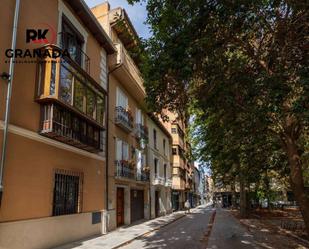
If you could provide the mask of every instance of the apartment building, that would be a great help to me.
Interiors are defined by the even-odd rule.
[[[184,144],[185,150],[185,156],[184,160],[185,166],[185,195],[186,201],[188,198],[190,205],[191,203],[191,207],[195,207],[195,191],[194,187],[195,171],[194,161],[192,159],[192,151],[191,144],[186,140]]]
[[[117,49],[117,53],[109,58],[110,71],[109,76],[109,87],[108,92],[109,96],[108,143],[108,196],[109,230],[127,224],[143,219],[148,219],[150,214],[149,181],[149,169],[146,165],[146,150],[148,139],[148,129],[146,125],[146,116],[144,100],[146,94],[143,85],[143,81],[138,66],[139,61],[138,54],[134,57],[132,52],[137,51],[139,42],[137,34],[125,10],[121,8],[110,9],[110,3],[106,2],[94,7],[92,10],[97,19],[113,42]]]
[[[172,138],[172,197],[171,195],[172,201],[172,210],[180,210],[184,208],[184,203],[188,197],[188,193],[186,191],[186,184],[188,176],[186,158],[185,130],[185,122],[179,118],[175,113],[169,111],[165,111],[164,115],[169,116],[169,121],[162,122],[165,127],[169,132]]]
[[[6,157],[3,179],[3,189],[0,210],[0,247],[9,249],[28,248],[47,248],[100,233],[105,231],[104,217],[106,188],[105,182],[106,170],[105,148],[107,83],[107,55],[117,52],[114,45],[83,0],[70,1],[60,0],[24,0],[20,2],[18,17],[16,51],[10,51],[15,5],[15,1],[3,0],[0,4],[0,25],[2,34],[0,38],[0,49],[1,55],[0,72],[9,72],[9,56],[15,53],[15,66]],[[2,145],[7,81],[0,78],[0,132],[0,141]]]
[[[150,189],[151,209],[151,218],[155,218],[159,216],[165,215],[172,212],[171,193],[172,181],[171,152],[172,138],[170,134],[166,129],[159,119],[153,114],[149,114],[147,118],[147,125],[149,129],[149,140],[147,156],[147,164],[150,169],[150,181],[151,185]]]

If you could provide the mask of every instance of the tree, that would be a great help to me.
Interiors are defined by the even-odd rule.
[[[148,103],[158,111],[164,108],[183,110],[193,105],[193,110],[202,114],[206,122],[217,112],[232,113],[238,107],[239,115],[233,115],[242,118],[240,123],[254,130],[247,130],[255,137],[261,135],[253,131],[261,125],[266,136],[279,142],[281,150],[285,153],[289,166],[291,187],[299,205],[309,234],[309,200],[305,193],[303,177],[304,166],[302,158],[306,148],[309,126],[309,41],[309,3],[305,0],[246,0],[234,1],[224,0],[220,1],[210,0],[147,0],[148,22],[154,34],[146,43],[147,56],[143,68]],[[248,142],[245,133],[240,133],[238,138]],[[243,147],[248,147],[246,142]]]

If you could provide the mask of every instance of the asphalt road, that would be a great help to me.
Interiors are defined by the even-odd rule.
[[[129,244],[120,248],[125,249],[151,248],[162,249],[205,249],[206,247],[205,235],[211,214],[213,212],[211,208],[204,208],[198,208],[193,211],[193,213],[188,214],[184,217],[164,227],[159,230],[143,236],[143,237],[135,240]]]

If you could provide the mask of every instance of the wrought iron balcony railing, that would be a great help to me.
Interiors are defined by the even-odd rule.
[[[128,132],[132,132],[134,128],[133,122],[133,118],[129,111],[124,108],[121,106],[117,106],[115,109],[115,123],[121,127]]]
[[[148,141],[149,136],[148,127],[140,123],[137,123],[135,127],[135,134],[138,139],[143,139],[147,141]]]
[[[172,179],[165,179],[165,186],[167,187],[171,187],[172,185]]]
[[[116,169],[115,176],[118,177],[122,177],[135,180],[135,177],[134,170],[130,167],[128,161],[122,160],[117,160],[115,161]]]
[[[130,167],[129,162],[125,160],[116,160],[115,163],[116,168],[115,175],[117,177],[125,178],[133,180],[138,181],[146,182],[149,181],[149,172],[147,172],[143,170],[139,172],[134,168]]]
[[[73,60],[79,65],[87,72],[89,73],[90,71],[90,59],[87,54],[83,51],[81,47],[75,39],[75,37],[68,33],[64,32],[61,32],[59,33],[60,37],[60,45],[62,49],[67,49],[69,53],[72,60]]]
[[[139,181],[149,181],[149,172],[143,171],[139,172],[137,172],[136,175],[136,180]]]
[[[67,144],[72,145],[78,148],[93,152],[103,151],[104,147],[103,136],[103,131],[100,127],[95,125],[87,120],[56,103],[47,103],[42,105],[42,120],[40,130],[40,134],[54,139]]]

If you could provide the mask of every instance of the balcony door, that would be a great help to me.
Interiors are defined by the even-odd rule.
[[[66,50],[67,48],[72,58],[75,62],[81,66],[82,66],[82,51],[84,43],[84,39],[83,37],[73,25],[66,16],[63,15],[62,20],[62,45]]]

